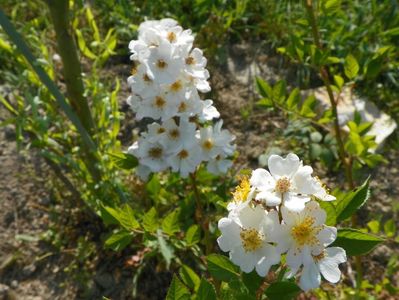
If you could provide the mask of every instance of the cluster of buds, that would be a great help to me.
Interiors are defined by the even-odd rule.
[[[136,156],[140,162],[137,171],[138,175],[144,179],[152,172],[159,172],[170,168],[184,177],[194,172],[199,164],[203,161],[207,162],[207,170],[215,174],[225,173],[233,162],[228,158],[234,153],[235,147],[232,143],[235,137],[226,130],[222,130],[222,120],[213,125],[205,125],[220,116],[211,99],[203,100],[199,97],[199,92],[205,93],[211,90],[208,80],[209,74],[206,65],[207,61],[200,49],[193,47],[194,37],[190,30],[184,30],[173,19],[163,19],[159,21],[147,21],[142,23],[138,30],[138,39],[130,42],[129,47],[132,54],[130,58],[135,64],[128,82],[132,92],[127,102],[136,114],[136,119],[150,118],[156,121],[147,126],[147,131],[142,133],[139,139],[129,148],[128,152]]]
[[[312,176],[313,171],[310,166],[304,166],[296,154],[290,154],[285,158],[275,155],[271,155],[268,160],[269,171],[262,169],[258,169],[252,172],[251,178],[243,178],[233,194],[233,200],[227,206],[229,213],[227,218],[223,218],[219,221],[218,226],[222,234],[218,239],[219,246],[223,251],[228,252],[231,260],[245,272],[250,272],[255,269],[260,276],[266,276],[272,266],[280,263],[282,255],[285,255],[285,262],[289,270],[286,276],[291,277],[300,275],[299,284],[304,291],[318,287],[321,282],[321,273],[327,281],[334,283],[339,281],[341,273],[337,265],[346,262],[346,254],[343,248],[337,247],[327,247],[337,238],[337,231],[335,227],[325,225],[326,219],[326,213],[319,205],[318,201],[333,201],[336,197],[330,196],[318,178]]]

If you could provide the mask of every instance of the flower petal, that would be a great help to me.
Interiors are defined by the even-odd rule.
[[[304,210],[306,201],[307,202],[310,201],[310,198],[306,196],[299,196],[292,193],[286,193],[285,192],[283,205],[290,210],[294,212],[299,212]]]
[[[249,252],[245,252],[243,248],[242,247],[238,247],[236,248],[230,252],[230,258],[232,262],[239,266],[242,271],[246,273],[250,272],[254,269],[256,262],[255,263],[256,257],[253,253]]]
[[[228,218],[223,218],[219,220],[218,225],[219,229],[222,233],[222,234],[217,240],[218,244],[222,251],[226,252],[230,251],[235,247],[241,243],[240,236],[240,227],[232,220]]]
[[[318,233],[317,237],[318,239],[325,247],[329,245],[333,242],[334,242],[337,236],[337,230],[335,227],[329,226],[324,225],[324,228]]]
[[[281,198],[279,194],[269,191],[264,190],[258,193],[257,192],[255,199],[259,201],[264,201],[267,206],[277,206],[281,204]]]
[[[323,260],[319,262],[319,267],[320,271],[325,279],[331,283],[335,283],[339,281],[341,274],[341,272],[338,267],[338,264],[346,261],[346,255],[345,250],[339,247],[332,247],[326,249],[327,255]]]
[[[274,188],[275,184],[275,180],[267,170],[260,168],[257,169],[253,171],[250,180],[250,185],[258,188],[264,186]]]
[[[317,266],[314,262],[311,262],[311,263],[304,265],[302,272],[302,273],[299,284],[302,290],[306,291],[319,287],[321,280],[321,276],[319,270]]]
[[[298,169],[301,163],[297,155],[296,155],[292,153],[288,154],[286,158],[282,158],[281,156],[277,155],[271,155],[268,160],[268,166],[271,174],[274,178],[278,178],[284,176],[286,176],[291,177]]]
[[[304,194],[308,194],[310,195],[315,193],[318,191],[316,179],[311,176],[313,169],[309,166],[301,166],[295,174],[293,178],[293,182],[296,188],[296,192],[299,193]]]

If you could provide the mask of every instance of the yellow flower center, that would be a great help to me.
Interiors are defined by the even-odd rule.
[[[250,185],[249,181],[248,176],[243,176],[238,186],[236,186],[235,191],[231,194],[233,194],[233,198],[235,202],[246,201],[247,198],[251,188]]]
[[[177,139],[180,135],[180,131],[178,129],[174,129],[169,132],[169,136],[173,139]]]
[[[176,92],[177,92],[182,89],[182,84],[180,80],[177,81],[172,84],[171,83],[170,89],[171,91]]]
[[[169,41],[171,43],[176,41],[176,34],[173,32],[168,32],[167,37],[167,38]]]
[[[286,177],[282,177],[276,181],[275,190],[280,193],[282,194],[288,192],[290,188],[291,184],[289,179]]]
[[[240,236],[244,250],[248,252],[256,251],[257,249],[261,248],[264,237],[261,233],[256,230],[256,229],[251,228],[249,229],[241,229]]]
[[[151,148],[148,153],[151,158],[157,159],[161,157],[163,153],[163,149],[159,147],[153,147],[155,148]]]
[[[181,102],[178,107],[178,112],[181,113],[185,112],[187,109],[187,104],[185,102]]]
[[[300,246],[309,245],[316,245],[318,242],[316,235],[321,231],[322,227],[320,226],[314,226],[315,220],[313,217],[306,217],[303,221],[295,226],[293,226],[291,230],[291,234],[296,243]]]
[[[152,79],[146,74],[143,75],[143,80],[148,83],[152,81]]]
[[[178,157],[181,159],[184,159],[188,157],[189,155],[189,153],[185,150],[184,149],[178,153]]]
[[[165,69],[167,66],[168,65],[164,60],[160,59],[159,59],[156,64],[159,69]]]
[[[214,144],[213,143],[211,139],[209,139],[205,140],[202,144],[202,146],[205,150],[210,151],[213,147]]]
[[[155,103],[154,103],[157,108],[163,108],[165,106],[166,102],[167,101],[163,100],[165,99],[159,96],[158,95],[155,99]]]
[[[131,75],[133,75],[137,74],[137,70],[136,66],[133,66],[131,69]]]
[[[159,134],[161,134],[165,132],[166,131],[165,128],[161,127],[157,130],[158,135]]]
[[[191,65],[195,63],[195,59],[191,56],[190,56],[186,58],[185,62],[187,65]]]

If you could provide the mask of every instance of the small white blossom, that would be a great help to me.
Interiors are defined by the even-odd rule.
[[[306,202],[310,201],[312,196],[318,197],[325,201],[332,201],[336,198],[328,194],[317,179],[311,176],[313,169],[309,166],[304,166],[295,154],[289,153],[285,159],[277,155],[270,155],[268,162],[269,172],[263,169],[258,169],[253,172],[251,179],[251,185],[255,187],[257,191],[256,200],[264,201],[269,206],[274,206],[282,204],[291,210],[295,211],[299,211],[303,209]]]
[[[232,262],[239,266],[243,272],[249,273],[255,268],[257,273],[261,276],[265,276],[272,265],[279,263],[280,259],[280,254],[272,243],[275,242],[276,237],[279,226],[278,216],[276,211],[272,211],[268,213],[261,207],[257,206],[253,208],[247,205],[242,208],[239,212],[232,214],[227,218],[223,218],[219,221],[218,226],[222,234],[217,241],[223,252],[228,252]]]

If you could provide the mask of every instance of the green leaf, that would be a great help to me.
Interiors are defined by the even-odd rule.
[[[288,109],[293,109],[297,107],[297,105],[301,99],[300,94],[300,90],[297,88],[295,88],[290,94],[287,100],[287,105]]]
[[[197,244],[200,241],[201,237],[200,229],[198,225],[194,225],[190,226],[186,233],[185,239],[189,247],[190,246]]]
[[[310,118],[311,118],[317,115],[316,114],[314,111],[314,108],[316,104],[316,99],[314,95],[312,95],[308,97],[307,98],[304,102],[301,108],[300,114],[305,117]]]
[[[88,58],[95,60],[97,57],[87,46],[82,33],[79,29],[75,29],[75,35],[76,33],[79,48],[83,55],[87,57]]]
[[[179,232],[180,230],[179,223],[178,225],[179,219],[180,211],[181,210],[177,209],[175,210],[166,216],[162,223],[162,230],[169,235],[173,235],[175,232]]]
[[[329,226],[335,226],[337,222],[336,215],[336,209],[334,205],[330,202],[324,201],[319,201],[319,204],[322,209],[324,209],[327,215],[327,220],[326,218],[325,224]]]
[[[134,216],[134,213],[132,209],[129,205],[125,204],[122,209],[118,208],[114,208],[106,206],[104,206],[104,208],[115,220],[119,222],[119,224],[129,231],[132,230],[136,229],[140,227],[140,225]]]
[[[176,275],[174,275],[166,297],[166,300],[185,300],[190,299],[190,295],[189,291],[182,282],[178,279]]]
[[[215,290],[214,286],[210,283],[204,278],[201,278],[201,280],[197,293],[197,300],[215,300],[217,299]]]
[[[339,200],[337,204],[336,203],[337,222],[342,221],[352,216],[359,208],[363,206],[369,197],[370,192],[369,189],[369,178],[367,178],[365,182],[359,187],[348,193],[343,199]]]
[[[262,97],[268,98],[272,98],[273,96],[273,91],[270,85],[265,81],[259,77],[256,77],[256,83],[257,89],[259,93]]]
[[[171,261],[174,256],[174,252],[172,247],[168,245],[162,234],[162,232],[159,228],[159,230],[157,230],[157,236],[159,245],[159,249],[165,260],[167,268],[169,268]]]
[[[105,242],[105,247],[109,248],[115,251],[119,251],[123,250],[126,246],[130,244],[132,241],[133,236],[132,236],[131,232],[125,231],[126,230],[122,230],[115,233],[112,233],[109,237]]]
[[[256,105],[266,108],[271,107],[274,105],[272,100],[268,98],[262,98],[262,99],[256,102]]]
[[[377,234],[379,232],[380,226],[380,222],[377,220],[373,220],[369,222],[368,221],[367,225],[370,229],[373,234]]]
[[[286,83],[284,80],[280,80],[274,85],[272,93],[273,93],[273,97],[272,97],[275,102],[280,103],[283,101],[284,101],[286,94]]]
[[[353,256],[366,254],[379,244],[385,240],[377,236],[357,230],[350,228],[344,228],[342,229],[338,229],[338,233],[336,241],[331,245],[336,247],[336,246],[344,248],[347,254],[348,255]]]
[[[200,284],[200,280],[201,281],[199,277],[191,268],[186,265],[183,264],[179,271],[180,278],[182,279],[183,283],[191,289],[196,291],[198,288]]]
[[[255,294],[262,282],[264,278],[258,275],[256,271],[253,271],[249,273],[243,273],[242,276],[242,280],[245,285],[250,293],[250,294],[255,295]]]
[[[295,298],[295,296],[302,290],[294,283],[285,281],[281,281],[279,282],[275,282],[270,285],[266,290],[265,292],[269,300],[290,300]]]
[[[239,272],[238,267],[233,264],[226,256],[216,254],[212,254],[207,257],[208,269],[211,275],[218,280],[229,281],[239,276]]]
[[[344,80],[341,76],[337,75],[334,75],[334,81],[336,85],[339,89],[340,90],[341,90],[344,84]]]
[[[391,238],[392,237],[395,235],[396,231],[396,227],[395,223],[393,219],[389,219],[384,225],[384,231],[386,236]]]
[[[158,220],[156,211],[154,207],[153,207],[144,215],[143,219],[143,223],[142,224],[144,229],[150,232],[155,232],[158,228]]]
[[[356,59],[353,55],[349,54],[345,59],[344,68],[345,75],[350,79],[351,79],[355,78],[359,71],[359,67],[358,63]]]
[[[130,170],[134,168],[138,165],[138,161],[136,157],[132,155],[125,153],[119,152],[121,153],[108,153],[112,161],[117,167],[121,169]]]

